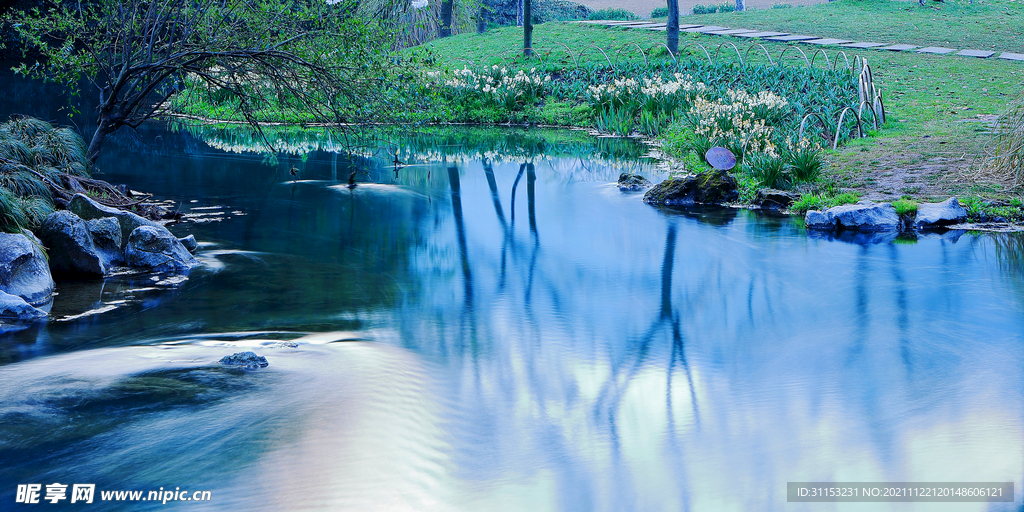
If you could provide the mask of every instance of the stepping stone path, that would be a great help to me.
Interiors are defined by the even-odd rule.
[[[734,29],[727,27],[690,24],[681,24],[679,28],[681,32],[699,33],[714,35],[753,38],[761,38],[772,41],[813,44],[818,45],[836,45],[847,48],[899,51],[909,51],[913,50],[917,53],[941,55],[953,54],[966,57],[987,58],[997,55],[995,51],[947,48],[931,46],[927,47],[905,44],[890,44],[870,42],[855,42],[847,40],[807,35],[745,29]],[[656,23],[649,21],[585,20],[574,22],[611,27],[636,28],[657,31],[667,31],[666,23]],[[1024,53],[1002,52],[996,58],[1024,62]]]

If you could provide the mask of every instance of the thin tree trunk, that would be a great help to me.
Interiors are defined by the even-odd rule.
[[[445,0],[441,5],[441,10],[442,26],[440,30],[440,37],[444,38],[450,36],[452,33],[451,24],[452,26],[453,8],[453,0]]]
[[[477,33],[482,34],[486,31],[487,27],[487,23],[485,18],[486,10],[485,6],[481,5],[477,17]]]
[[[106,136],[112,131],[110,120],[105,117],[101,117],[101,118],[91,140],[87,153],[87,158],[91,164],[95,164],[99,156],[101,148]]]
[[[744,11],[745,9],[745,0],[736,0],[736,4],[735,11],[740,12]]]
[[[678,52],[679,28],[679,5],[678,0],[668,0],[667,3],[668,10],[667,33],[667,45],[670,52],[674,55]]]
[[[523,0],[523,16],[524,38],[524,46],[523,55],[527,57],[531,56],[532,50],[532,33],[533,29],[532,18],[532,0]]]

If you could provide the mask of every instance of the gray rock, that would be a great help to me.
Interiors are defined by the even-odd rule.
[[[265,357],[256,355],[253,351],[247,351],[245,352],[240,352],[229,356],[225,356],[219,360],[220,364],[235,366],[239,366],[246,369],[254,369],[266,367],[270,364]]]
[[[92,237],[94,245],[99,252],[105,264],[108,268],[112,265],[118,263],[123,263],[124,256],[122,248],[123,244],[123,240],[121,234],[120,225],[116,218],[110,217],[94,219],[86,221],[86,226]]]
[[[821,230],[844,229],[864,232],[887,231],[902,231],[902,221],[890,203],[875,203],[868,201],[862,201],[857,204],[833,207],[824,212],[816,211],[808,211],[805,217],[805,224],[808,228]]]
[[[116,218],[120,226],[121,238],[121,249],[125,248],[130,234],[137,228],[141,226],[151,226],[166,229],[158,223],[151,221],[133,213],[102,205],[82,194],[77,194],[69,201],[68,209],[84,220],[90,220],[111,217]]]
[[[918,205],[917,213],[915,218],[914,225],[917,229],[925,229],[962,222],[967,219],[967,212],[959,203],[957,197],[952,197],[940,203],[922,203]]]
[[[199,245],[193,234],[177,240],[191,253],[194,254],[197,250]]]
[[[168,231],[162,227],[140,226],[130,234],[125,251],[125,260],[128,265],[162,271],[185,272],[199,264],[189,251]]]
[[[798,194],[791,192],[773,189],[761,189],[757,191],[754,203],[764,209],[783,210],[787,208],[793,204],[799,196]]]
[[[735,201],[739,198],[738,184],[735,178],[725,170],[710,170],[697,175],[670,178],[658,184],[644,195],[643,201],[648,204],[665,205],[719,204]]]
[[[57,274],[89,274],[102,276],[106,274],[107,268],[100,253],[94,245],[92,236],[85,222],[70,211],[63,210],[52,213],[45,219],[39,231],[40,238],[48,250],[50,271]]]
[[[51,300],[55,284],[52,278],[46,258],[42,250],[42,243],[26,230],[25,234],[16,234],[0,233],[0,291],[20,297],[30,305],[38,307],[47,303]]]
[[[46,312],[36,308],[29,304],[21,297],[3,292],[0,292],[0,321],[12,321],[23,322],[36,320],[47,316]]]
[[[622,173],[619,177],[617,183],[620,190],[625,191],[638,191],[652,186],[651,182],[644,177],[638,174]]]

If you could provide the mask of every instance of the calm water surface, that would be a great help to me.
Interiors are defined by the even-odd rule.
[[[395,173],[386,152],[353,162],[324,150],[267,164],[260,156],[222,151],[245,146],[213,132],[201,136],[152,128],[141,141],[119,137],[100,162],[103,178],[174,199],[195,220],[172,228],[200,238],[202,267],[181,284],[142,274],[59,285],[53,318],[43,326],[0,336],[0,500],[10,508],[17,483],[97,483],[97,490],[212,490],[210,503],[95,503],[92,509],[478,511],[1019,510],[1024,460],[1024,242],[1012,236],[946,234],[908,242],[861,243],[808,237],[794,220],[735,210],[658,210],[612,184],[623,169],[663,178],[650,164],[591,142],[564,144],[540,132],[491,134],[483,150],[462,140],[391,141],[409,165]],[[787,481],[1014,481],[1019,494],[1014,504],[786,504]],[[271,361],[267,369],[245,373],[217,366],[220,356],[253,349]],[[353,169],[364,183],[351,191],[343,183]]]

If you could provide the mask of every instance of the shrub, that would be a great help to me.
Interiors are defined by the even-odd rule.
[[[817,180],[821,173],[821,169],[823,164],[822,160],[820,147],[814,145],[803,139],[799,143],[795,144],[790,143],[783,154],[783,158],[794,179],[801,182],[812,182]]]
[[[763,154],[753,154],[744,159],[744,167],[749,175],[754,178],[761,187],[780,189],[788,189],[792,182],[792,178],[787,171],[785,163],[779,158]]]
[[[702,14],[712,14],[718,12],[718,6],[714,5],[704,5],[698,4],[693,6],[692,10],[693,14],[697,15]]]
[[[794,7],[790,4],[784,3],[776,3],[771,6],[772,9],[779,9],[790,8]]]
[[[718,12],[726,13],[735,11],[735,4],[727,2],[718,5],[717,8]]]
[[[898,200],[893,202],[892,205],[895,209],[898,215],[905,215],[911,213],[915,213],[918,207],[917,203],[909,199],[905,198],[902,198]]]
[[[656,18],[667,17],[669,13],[667,7],[659,7],[652,10],[651,14],[651,18]]]
[[[612,20],[627,21],[640,20],[639,16],[632,12],[621,8],[606,8],[595,11],[588,16],[588,20]]]

